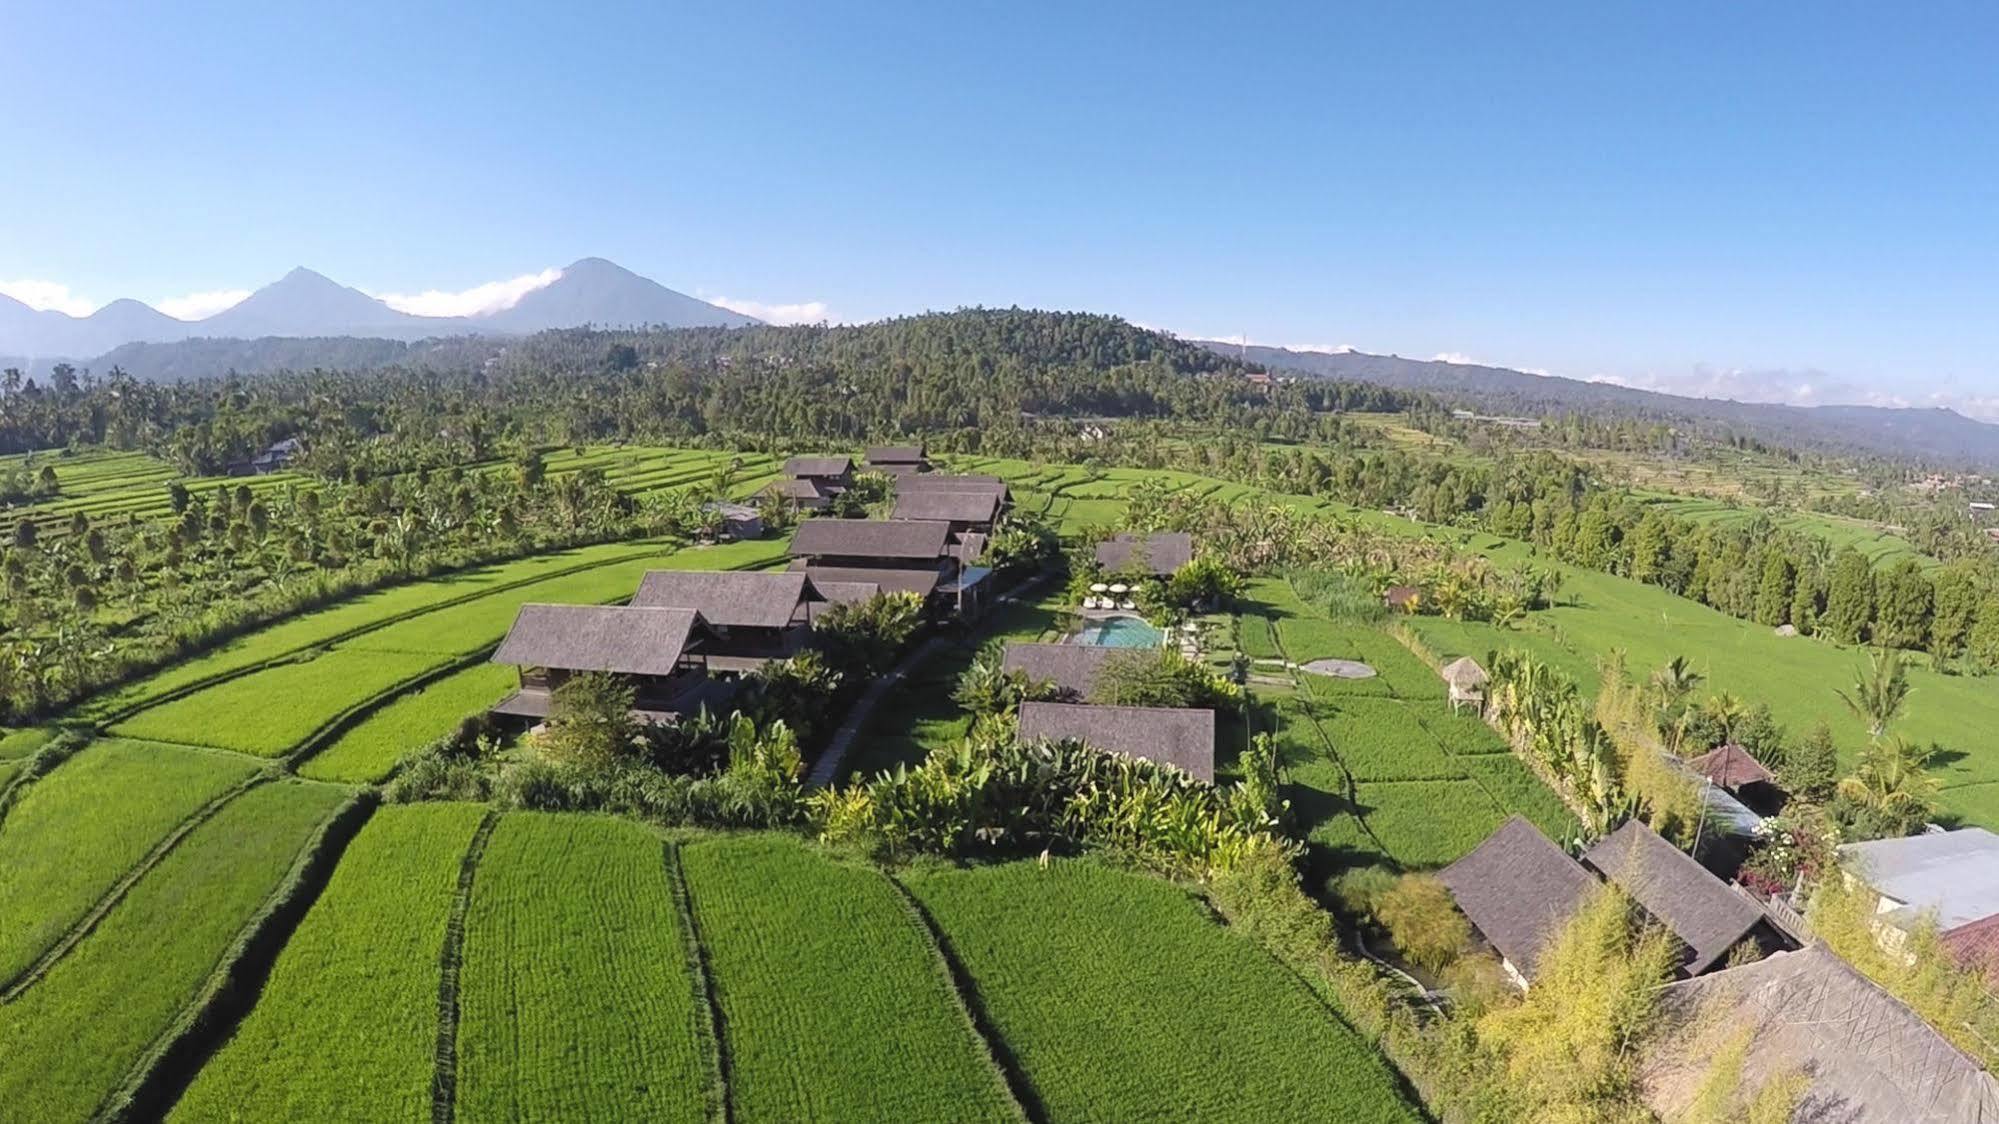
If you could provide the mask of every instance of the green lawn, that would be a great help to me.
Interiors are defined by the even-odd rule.
[[[708,1013],[698,1002],[677,913],[669,892],[662,840],[636,824],[596,817],[514,814],[501,820],[478,867],[466,923],[459,1040],[458,1116],[468,1120],[568,1120],[590,1118],[692,1122],[706,1120],[702,1029]]]
[[[1010,1096],[962,1013],[931,941],[886,878],[875,871],[828,861],[790,839],[753,837],[689,845],[683,859],[697,923],[713,973],[730,1061],[730,1098],[733,1116],[739,1121],[864,1120],[989,1121],[1016,1118]]]
[[[1021,1065],[1052,1120],[1184,1120],[1261,1122],[1316,1117],[1350,1122],[1419,1120],[1422,1115],[1401,1095],[1391,1069],[1366,1041],[1335,1018],[1303,984],[1250,940],[1227,933],[1185,892],[1165,882],[1076,860],[1057,860],[1045,868],[1032,861],[978,869],[911,873],[904,880],[929,911],[970,976],[985,1011]]]
[[[285,877],[309,836],[347,795],[335,787],[291,781],[254,787],[193,832],[138,883],[102,922],[0,1016],[0,1099],[18,1119],[85,1120],[121,1084],[145,1050],[199,992],[239,934]]]
[[[10,979],[28,967],[75,924],[127,873],[182,821],[254,773],[255,763],[228,755],[102,739],[27,787],[0,826],[0,980]]]
[[[486,809],[478,805],[394,805],[380,809],[346,850],[328,886],[284,948],[251,1014],[202,1070],[172,1113],[174,1120],[354,1120],[403,1122],[429,1118],[438,1024],[439,960],[463,856]]]

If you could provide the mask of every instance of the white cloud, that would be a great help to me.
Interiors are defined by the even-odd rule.
[[[1466,354],[1458,352],[1442,352],[1432,356],[1429,361],[1457,365],[1480,365],[1478,360]]]
[[[199,292],[163,299],[155,303],[154,307],[169,316],[186,321],[200,320],[223,311],[239,303],[251,295],[251,289],[225,289]]]
[[[489,282],[459,291],[428,290],[420,293],[368,293],[394,309],[412,315],[440,317],[478,316],[511,308],[529,293],[553,283],[562,276],[562,270],[552,268],[504,280]]]
[[[63,283],[43,280],[23,279],[10,281],[0,279],[0,293],[13,298],[37,310],[62,312],[73,317],[89,316],[101,304],[74,293]]]
[[[699,298],[715,305],[777,325],[804,324],[836,321],[825,301],[813,301],[790,303],[773,303],[708,294],[702,292]]]
[[[1329,354],[1346,354],[1359,350],[1350,344],[1304,343],[1276,342],[1256,339],[1241,334],[1227,337],[1190,337],[1194,342],[1241,346],[1273,347],[1295,352],[1313,352]],[[1136,327],[1149,327],[1135,322]]]

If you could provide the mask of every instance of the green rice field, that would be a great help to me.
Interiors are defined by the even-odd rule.
[[[423,747],[452,732],[463,719],[488,710],[518,685],[518,670],[512,667],[478,663],[399,696],[372,711],[299,766],[299,774],[317,779],[358,783],[379,783],[387,778],[404,755]]]
[[[82,750],[51,773],[28,785],[0,825],[0,981],[9,980],[27,968],[86,914],[115,884],[183,821],[255,773],[255,763],[232,756],[117,740],[101,740]]]
[[[146,1049],[193,1000],[243,929],[281,882],[315,829],[347,795],[334,787],[291,781],[261,785],[231,802],[145,875],[104,921],[11,1004],[0,1020],[0,1101],[22,1120],[80,1120],[90,1118],[121,1085]]]
[[[1035,863],[911,874],[904,877],[967,971],[985,1010],[1024,1070],[1051,1120],[1169,1119],[1260,1122],[1321,1114],[1344,1122],[1421,1120],[1421,1114],[1401,1096],[1392,1071],[1370,1045],[1333,1015],[1303,984],[1251,942],[1228,934],[1209,920],[1192,897],[1169,884],[1080,861],[1056,861],[1045,868]]]
[[[483,806],[447,805],[390,806],[377,811],[344,855],[329,885],[283,950],[252,1012],[197,1077],[173,1112],[173,1119],[190,1121],[338,1119],[404,1121],[428,1118],[438,1025],[439,959],[462,859],[484,814]]]
[[[563,1120],[589,1118],[692,1122],[706,1120],[707,1013],[698,998],[664,864],[664,846],[658,836],[632,823],[594,817],[515,814],[501,820],[479,865],[466,923],[459,1040],[458,1114],[468,1120]]]
[[[740,1121],[857,1120],[979,1121],[1017,1119],[1018,1112],[961,1008],[927,935],[882,874],[815,857],[791,840],[754,837],[689,845],[682,857],[697,924],[709,957],[728,1043],[732,1116]]]

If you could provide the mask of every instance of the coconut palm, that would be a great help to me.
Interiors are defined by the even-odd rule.
[[[1850,711],[1867,725],[1870,737],[1878,739],[1900,712],[1911,689],[1907,681],[1906,670],[1901,653],[1893,650],[1882,650],[1870,653],[1868,670],[1854,683],[1851,695],[1844,691],[1837,692]]]
[[[1939,787],[1937,779],[1925,770],[1931,753],[1899,737],[1874,741],[1863,751],[1853,774],[1838,781],[1837,796],[1860,813],[1861,822],[1882,832],[1906,834],[1919,828],[1934,812],[1934,799]]]

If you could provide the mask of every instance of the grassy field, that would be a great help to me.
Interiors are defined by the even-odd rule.
[[[346,851],[330,883],[281,954],[254,1009],[196,1079],[172,1114],[175,1120],[427,1120],[438,1030],[439,959],[463,855],[486,809],[468,805],[406,805],[380,809]]]
[[[730,1060],[730,1100],[734,1118],[743,1121],[857,1120],[975,1121],[1017,1119],[1009,1094],[968,1024],[927,935],[882,874],[817,858],[794,841],[778,838],[746,838],[689,845],[683,859],[698,926],[712,967]]]
[[[970,976],[984,1009],[1021,1065],[1052,1120],[1168,1119],[1261,1122],[1318,1115],[1351,1122],[1418,1120],[1421,1115],[1401,1096],[1391,1070],[1370,1045],[1338,1020],[1296,979],[1255,945],[1216,926],[1186,893],[1166,883],[1079,861],[1058,860],[1045,869],[1034,863],[910,874],[904,879],[935,920]]]
[[[1532,614],[1521,627],[1503,630],[1487,624],[1418,617],[1409,622],[1430,647],[1447,658],[1469,654],[1481,659],[1494,649],[1523,649],[1576,677],[1590,693],[1597,689],[1597,658],[1614,648],[1623,650],[1634,673],[1641,675],[1681,655],[1705,677],[1702,692],[1729,692],[1751,703],[1764,702],[1795,737],[1823,718],[1832,726],[1844,764],[1851,764],[1868,739],[1863,724],[1846,709],[1834,691],[1850,687],[1866,666],[1863,654],[1814,639],[1777,637],[1772,630],[1740,621],[1655,587],[1590,571],[1566,568],[1559,606]],[[1985,731],[1999,727],[1999,692],[1992,677],[1948,676],[1918,665],[1910,670],[1911,695],[1892,732],[1943,748],[1933,767],[1943,784],[1942,808],[1967,823],[1999,828],[1999,753],[1987,747]],[[1480,548],[1502,558],[1523,554],[1520,546],[1481,536]]]
[[[518,686],[518,670],[501,665],[479,664],[451,674],[398,697],[375,710],[300,765],[299,774],[317,779],[374,784],[388,778],[401,757],[451,732],[464,718],[487,710]]]
[[[466,922],[459,1044],[458,1115],[467,1120],[566,1120],[596,1118],[659,1121],[706,1119],[702,1028],[707,1017],[695,990],[664,868],[664,846],[658,836],[632,823],[592,817],[515,814],[501,820],[480,863]]]
[[[291,781],[258,786],[229,804],[145,875],[104,921],[6,1009],[0,1021],[0,1100],[18,1120],[86,1120],[119,1086],[144,1052],[195,996],[238,935],[281,882],[310,834],[347,795],[335,787]]]
[[[0,980],[10,979],[29,966],[182,821],[255,772],[254,763],[224,755],[105,739],[89,746],[48,775],[28,786],[0,826]]]

